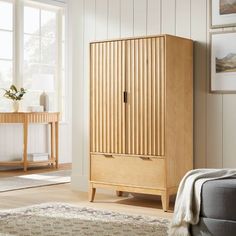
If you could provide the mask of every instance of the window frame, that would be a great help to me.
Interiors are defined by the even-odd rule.
[[[13,3],[12,4],[12,30],[0,29],[0,31],[5,32],[12,32],[12,59],[0,58],[1,61],[10,62],[12,62],[12,81],[14,84],[15,72],[15,63],[16,65],[15,58],[15,4],[14,6],[15,0],[1,0],[1,2]]]

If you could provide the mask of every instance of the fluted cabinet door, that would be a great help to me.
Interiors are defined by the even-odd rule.
[[[126,43],[126,87],[128,94],[128,102],[126,108],[126,146],[127,154],[161,156],[165,154],[164,144],[165,128],[165,77],[164,73],[165,69],[164,58],[165,53],[164,50],[164,37],[158,37],[156,38],[151,38],[127,40]]]
[[[112,42],[91,43],[90,48],[90,151],[97,153],[125,153],[125,104],[123,100],[123,93],[125,90],[125,41],[114,41]]]

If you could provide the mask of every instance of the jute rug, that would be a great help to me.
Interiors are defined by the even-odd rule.
[[[4,211],[0,211],[0,235],[17,236],[30,236],[34,235],[41,236],[100,236],[166,236],[169,222],[169,220],[152,217],[147,217],[135,215],[129,215],[112,212],[79,207],[67,204],[59,203],[47,203],[49,204],[44,204],[11,210]]]
[[[3,192],[16,190],[35,187],[45,186],[59,184],[70,182],[71,180],[70,175],[71,177],[71,171],[69,170],[60,170],[62,171],[57,171],[44,173],[40,174],[35,174],[25,175],[13,177],[6,177],[0,178],[0,192]]]

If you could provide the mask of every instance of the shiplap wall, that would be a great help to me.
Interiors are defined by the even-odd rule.
[[[4,161],[17,160],[21,159],[23,155],[23,125],[15,124],[0,124],[0,161]],[[49,144],[50,136],[49,129],[47,125],[41,124],[33,124],[29,126],[28,135],[28,153],[39,153],[46,152],[50,153],[50,142]],[[60,137],[59,142],[59,163],[71,163],[72,159],[71,154],[71,126],[69,122],[68,123],[64,123],[60,125],[60,129],[59,133]]]
[[[69,5],[73,8],[71,12],[71,18],[76,21],[76,28],[72,25],[73,31],[72,36],[76,37],[77,41],[73,45],[74,53],[77,54],[75,66],[77,67],[73,75],[74,89],[81,91],[79,95],[73,94],[75,100],[83,99],[79,107],[76,103],[73,105],[74,113],[74,126],[79,122],[84,122],[80,129],[73,129],[73,158],[73,185],[83,188],[88,176],[88,171],[89,117],[89,42],[95,40],[135,36],[159,34],[171,34],[193,39],[195,42],[194,57],[194,165],[196,168],[205,167],[236,167],[236,95],[225,95],[209,94],[209,87],[209,9],[210,5],[209,0],[69,0]],[[83,112],[83,118],[78,117],[82,110]],[[78,137],[81,143],[78,145]]]

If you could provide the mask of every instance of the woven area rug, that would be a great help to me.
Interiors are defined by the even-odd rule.
[[[136,235],[145,236],[166,236],[169,223],[169,220],[152,217],[147,217],[135,215],[129,215],[112,212],[79,207],[67,204],[59,203],[44,204],[11,210],[4,211],[0,211],[0,235],[17,236],[30,236],[34,235],[41,236],[89,236],[138,236]]]
[[[29,188],[52,185],[58,184],[67,183],[71,181],[71,171],[69,170],[62,170],[60,171],[53,171],[45,173],[37,174],[24,175],[12,177],[6,177],[0,178],[0,192],[3,192]]]

